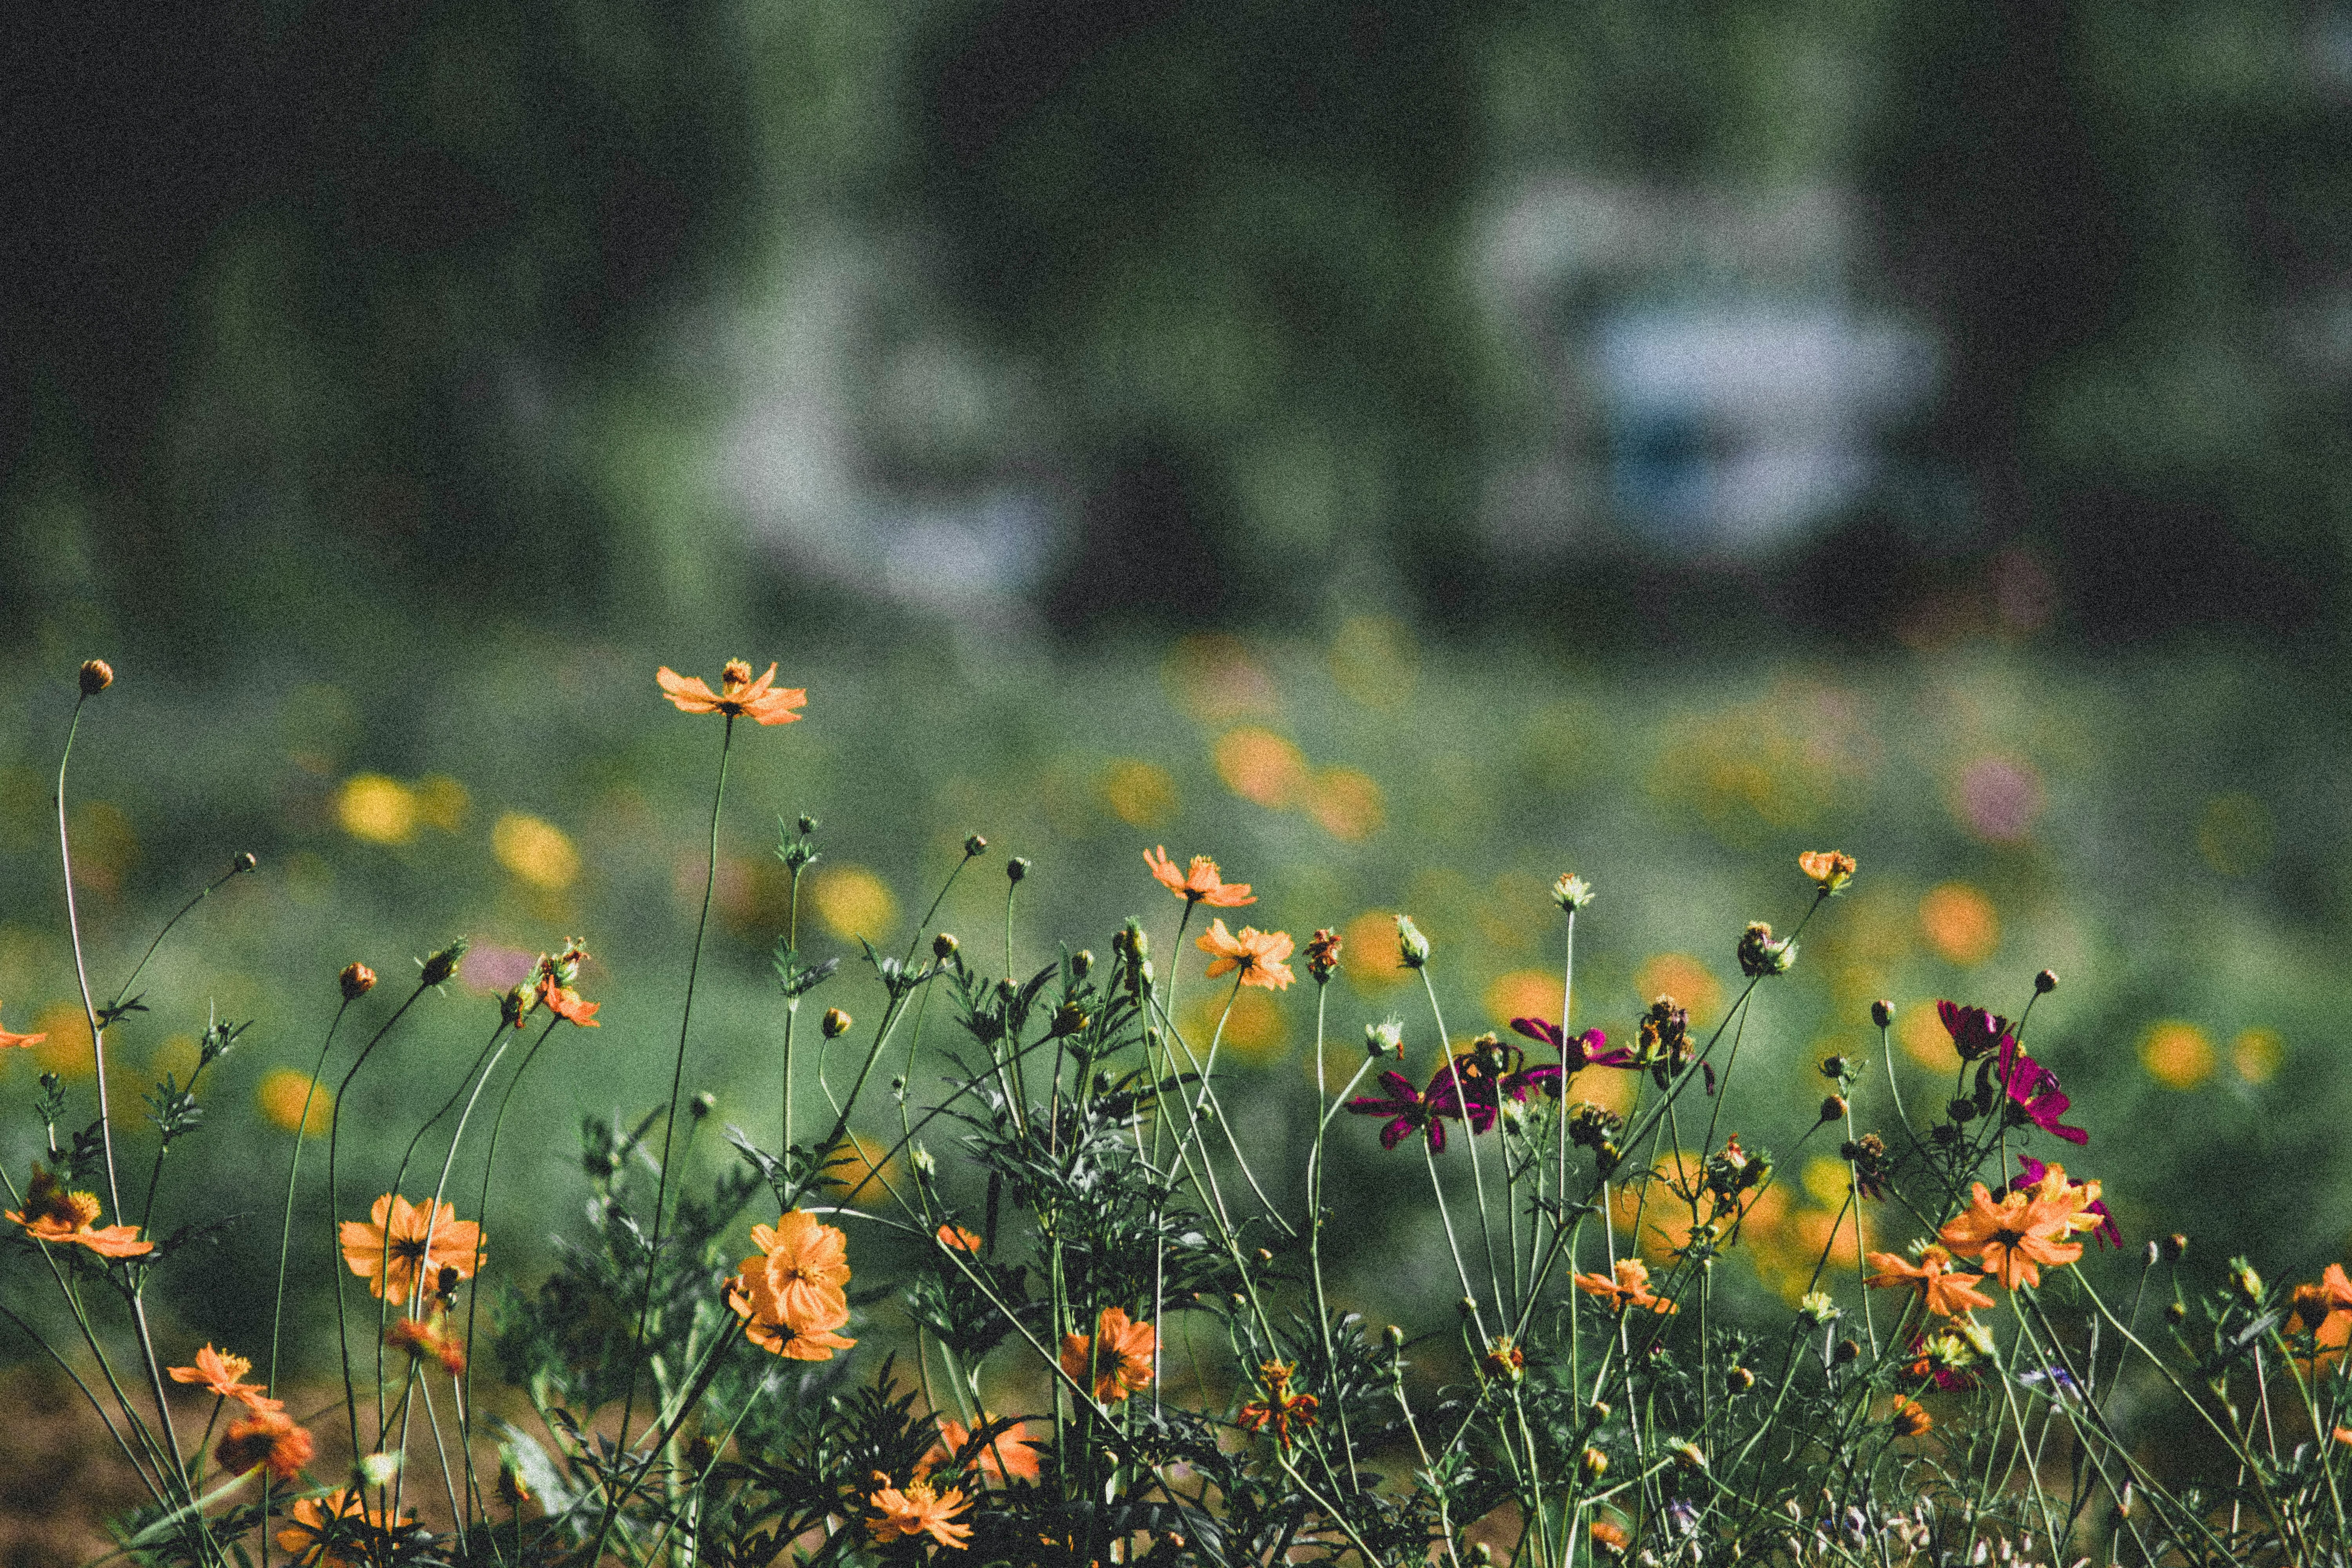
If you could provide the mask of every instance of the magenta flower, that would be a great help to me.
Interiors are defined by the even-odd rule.
[[[2019,1154],[2022,1173],[1994,1196],[1996,1202],[2013,1193],[2025,1191],[2039,1185],[2047,1169],[2045,1163],[2026,1154]],[[2103,1200],[2095,1200],[2085,1206],[2084,1213],[2100,1216],[2102,1223],[2093,1233],[2103,1245],[2121,1247],[2120,1229]],[[2069,1187],[2078,1187],[2085,1184],[2082,1180],[2069,1177]]]
[[[1445,1145],[1444,1118],[1465,1119],[1462,1097],[1456,1094],[1453,1071],[1442,1067],[1426,1090],[1417,1090],[1403,1075],[1391,1069],[1381,1073],[1381,1085],[1387,1092],[1386,1098],[1361,1095],[1347,1102],[1345,1109],[1353,1114],[1388,1117],[1380,1135],[1382,1148],[1391,1150],[1415,1131],[1424,1132],[1432,1153],[1443,1152]],[[1475,1133],[1492,1127],[1497,1111],[1491,1099],[1483,1100],[1474,1093],[1470,1094],[1467,1119]],[[1471,1083],[1465,1079],[1461,1089],[1471,1091]]]
[[[1561,1057],[1561,1070],[1567,1077],[1587,1066],[1630,1068],[1638,1066],[1630,1051],[1622,1048],[1605,1052],[1606,1036],[1601,1029],[1589,1029],[1572,1040],[1566,1037],[1561,1027],[1539,1017],[1513,1018],[1510,1026],[1515,1033],[1553,1047]]]
[[[2010,1021],[1981,1007],[1938,1000],[1936,1005],[1941,1022],[1952,1038],[1958,1052],[1964,1061],[1974,1061],[1988,1056],[2010,1041]]]
[[[2000,1058],[1995,1075],[2003,1085],[2008,1098],[2021,1120],[2079,1146],[2088,1144],[2086,1130],[2062,1124],[2061,1119],[2071,1107],[2071,1099],[2063,1092],[2057,1074],[2021,1050],[2013,1037],[2004,1034],[2000,1037]]]

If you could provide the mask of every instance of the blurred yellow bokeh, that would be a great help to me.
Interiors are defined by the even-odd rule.
[[[1351,700],[1378,710],[1402,706],[1412,696],[1419,674],[1420,652],[1411,631],[1402,622],[1389,616],[1355,616],[1343,624],[1329,650],[1333,686]]]
[[[256,1089],[257,1105],[265,1120],[281,1131],[313,1137],[325,1134],[331,1121],[334,1095],[323,1085],[315,1086],[310,1076],[292,1068],[279,1068],[264,1074]]]
[[[1958,1059],[1949,1034],[1943,1026],[1934,1003],[1925,1000],[1901,1013],[1895,1029],[1895,1037],[1906,1054],[1921,1066],[1936,1071],[1951,1071]]]
[[[2231,1041],[2229,1049],[2231,1065],[2240,1077],[2249,1083],[2261,1084],[2270,1081],[2284,1064],[2286,1045],[2277,1030],[2257,1025],[2243,1030]]]
[[[1921,937],[1933,951],[1951,963],[1965,968],[1982,963],[2000,946],[2000,924],[1990,900],[1972,885],[1957,881],[1938,885],[1922,898],[1917,912]]]
[[[1219,778],[1238,796],[1274,810],[1297,803],[1307,787],[1308,774],[1306,760],[1294,743],[1270,731],[1253,726],[1231,730],[1217,740],[1212,752]]]
[[[900,1176],[898,1161],[886,1152],[889,1145],[852,1133],[841,1162],[830,1170],[834,1181],[847,1189],[842,1201],[863,1206],[877,1206],[887,1203]]]
[[[848,941],[860,937],[877,942],[888,935],[897,917],[896,900],[887,887],[874,872],[851,864],[820,864],[808,879],[806,893],[819,918],[835,936]]]
[[[1344,842],[1360,842],[1378,831],[1385,821],[1384,797],[1377,783],[1358,770],[1336,766],[1314,775],[1308,812],[1328,833]]]
[[[338,793],[336,806],[338,820],[348,834],[368,842],[385,845],[405,843],[415,836],[418,816],[416,796],[405,784],[379,773],[360,773],[346,780]]]
[[[1360,992],[1380,993],[1411,977],[1401,958],[1393,910],[1371,910],[1357,916],[1342,931],[1341,971]]]
[[[66,1078],[91,1077],[95,1066],[92,1041],[86,1014],[78,1001],[58,1001],[43,1009],[26,1033],[46,1035],[46,1039],[30,1048],[43,1069]]]
[[[454,833],[461,828],[470,805],[470,795],[463,784],[450,776],[436,774],[418,780],[413,793],[417,816],[425,823],[444,832]]]
[[[2164,1087],[2183,1091],[2193,1089],[2211,1076],[2217,1065],[2217,1054],[2208,1035],[2195,1024],[2178,1020],[2164,1020],[2151,1024],[2143,1031],[2138,1047],[2139,1059],[2149,1076]]]
[[[1129,759],[1114,762],[1105,773],[1101,785],[1103,799],[1115,816],[1133,826],[1149,829],[1162,826],[1175,816],[1180,805],[1174,781],[1166,770],[1145,761]]]
[[[1489,1015],[1498,1027],[1507,1027],[1514,1018],[1534,1016],[1554,1021],[1563,995],[1561,974],[1537,970],[1520,970],[1502,974],[1488,985],[1483,997]]]
[[[1270,715],[1279,709],[1278,696],[1271,676],[1238,639],[1229,634],[1190,635],[1179,640],[1162,664],[1162,678],[1171,695],[1189,715],[1204,723],[1223,722],[1240,717]]]
[[[1834,1208],[1844,1202],[1851,1178],[1849,1168],[1844,1161],[1831,1155],[1815,1154],[1808,1157],[1801,1170],[1801,1184],[1805,1193],[1819,1204]]]
[[[558,891],[570,887],[579,875],[581,865],[578,852],[569,836],[551,823],[522,813],[507,813],[499,819],[492,831],[492,849],[499,863],[522,881],[545,891]]]
[[[1267,1060],[1279,1057],[1289,1041],[1288,1026],[1282,1008],[1272,994],[1262,989],[1243,988],[1232,995],[1232,1012],[1225,1016],[1226,992],[1222,986],[1217,991],[1196,997],[1183,1006],[1185,1039],[1197,1058],[1203,1058],[1216,1035],[1221,1016],[1224,1018],[1221,1051],[1250,1060]]]
[[[1654,955],[1636,971],[1635,987],[1644,1005],[1662,995],[1670,996],[1687,1011],[1693,1026],[1714,1022],[1723,999],[1720,984],[1702,962],[1686,954],[1669,952]]]

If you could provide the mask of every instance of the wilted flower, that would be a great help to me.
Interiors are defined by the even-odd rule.
[[[312,1436],[272,1401],[272,1407],[257,1409],[228,1425],[215,1450],[215,1459],[223,1470],[238,1475],[266,1465],[274,1479],[283,1484],[294,1481],[314,1455]]]
[[[1853,857],[1838,851],[1810,851],[1800,855],[1798,862],[1801,871],[1814,882],[1822,897],[1833,896],[1844,890],[1855,874],[1856,863]]]
[[[2011,1039],[2009,1020],[1980,1007],[1938,1000],[1936,1005],[1938,1016],[1963,1061],[1974,1061],[1991,1054]]]
[[[1738,944],[1737,956],[1742,973],[1754,979],[1785,973],[1792,964],[1797,948],[1791,939],[1775,938],[1769,923],[1759,921],[1748,925]]]
[[[1289,1382],[1295,1369],[1291,1363],[1269,1362],[1261,1366],[1261,1378],[1267,1392],[1265,1398],[1244,1405],[1237,1415],[1238,1424],[1251,1431],[1273,1430],[1282,1447],[1289,1446],[1293,1426],[1302,1430],[1314,1425],[1319,1402],[1315,1395],[1291,1391]]]
[[[1310,939],[1306,951],[1306,963],[1311,977],[1319,984],[1326,984],[1339,968],[1342,940],[1339,933],[1328,929],[1318,929]]]
[[[436,1359],[452,1378],[464,1374],[467,1358],[463,1338],[451,1331],[446,1312],[436,1305],[423,1320],[403,1315],[385,1331],[386,1346],[406,1352],[413,1357]]]
[[[2013,1115],[2020,1122],[2026,1122],[2077,1145],[2087,1145],[2087,1131],[2061,1123],[2072,1102],[2063,1091],[2057,1074],[2022,1051],[2013,1037],[2004,1034],[2000,1040],[2000,1058],[1993,1076],[2002,1084]]]

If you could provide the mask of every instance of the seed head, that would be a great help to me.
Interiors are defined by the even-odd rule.
[[[1378,1024],[1365,1026],[1365,1049],[1368,1056],[1377,1059],[1388,1056],[1402,1056],[1402,1026],[1400,1021],[1392,1018]]]
[[[1769,923],[1758,921],[1748,924],[1738,943],[1737,956],[1743,973],[1752,978],[1761,978],[1785,973],[1792,964],[1796,952],[1795,943],[1790,939],[1776,939]]]
[[[86,660],[80,667],[79,676],[79,689],[84,698],[95,696],[111,684],[114,679],[114,674],[110,665],[102,659]]]
[[[354,962],[346,965],[338,977],[341,994],[346,1002],[355,1001],[373,988],[377,982],[377,976],[370,967],[362,963]]]

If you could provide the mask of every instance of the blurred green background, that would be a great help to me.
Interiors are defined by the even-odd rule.
[[[1948,994],[2014,1014],[2042,964],[2065,977],[2034,1021],[2132,1241],[2177,1226],[2291,1274],[2342,1255],[2352,1232],[2340,952],[2352,928],[2344,730],[2352,369],[2352,7],[2192,5],[1483,5],[467,4],[338,10],[278,1],[166,18],[104,4],[28,20],[0,146],[12,207],[0,300],[0,998],[62,1069],[79,1062],[47,795],[79,658],[106,656],[122,679],[88,715],[71,798],[96,983],[123,972],[165,913],[241,849],[261,858],[159,955],[116,1045],[128,1089],[185,1060],[211,1007],[256,1026],[222,1068],[158,1224],[242,1216],[168,1287],[172,1337],[254,1337],[293,1109],[347,960],[404,989],[410,959],[464,931],[478,955],[354,1089],[356,1194],[470,1058],[519,963],[577,933],[605,1027],[560,1037],[523,1094],[488,1224],[494,1255],[528,1278],[582,1191],[566,1150],[581,1112],[636,1113],[667,1087],[718,732],[660,702],[650,674],[751,655],[810,690],[806,724],[742,735],[722,847],[719,941],[688,1075],[750,1132],[772,1141],[781,1006],[766,958],[783,918],[776,818],[824,819],[813,947],[855,954],[854,932],[903,941],[971,830],[1035,862],[1013,922],[1017,963],[1175,915],[1139,853],[1209,853],[1262,893],[1256,921],[1349,931],[1351,971],[1332,991],[1333,1067],[1353,1072],[1361,1025],[1397,1011],[1423,1056],[1436,1039],[1418,999],[1372,966],[1385,910],[1421,921],[1456,1036],[1539,1006],[1559,957],[1549,879],[1576,868],[1601,889],[1580,933],[1579,1022],[1624,1031],[1649,994],[1721,994],[1741,923],[1800,914],[1799,849],[1842,847],[1864,865],[1750,1032],[1734,1126],[1790,1163],[1789,1236],[1822,1220],[1802,1173],[1822,1053],[1864,1048],[1867,1001],[1895,998],[1906,1052],[1935,1058],[1923,1005]],[[1377,1196],[1391,1174],[1362,1123],[1339,1130],[1343,1296],[1391,1317],[1435,1305],[1433,1215]],[[1295,1173],[1312,1068],[1313,1002],[1297,989],[1236,1018],[1241,1069],[1300,1091],[1251,1098],[1252,1140]],[[992,856],[941,911],[977,957],[995,952],[1004,882]],[[0,1152],[19,1172],[36,1151],[31,1052],[7,1063]],[[820,998],[878,1017],[878,994],[847,974]]]

